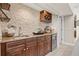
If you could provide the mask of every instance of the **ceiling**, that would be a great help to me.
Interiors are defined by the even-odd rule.
[[[71,15],[73,14],[71,9],[69,5],[70,4],[64,3],[24,3],[24,5],[28,6],[34,9],[39,11],[44,10],[46,10],[54,14],[62,16]]]
[[[79,3],[70,3],[71,4],[68,4],[74,8],[79,8]]]
[[[74,14],[79,14],[79,3],[71,3],[69,4]]]

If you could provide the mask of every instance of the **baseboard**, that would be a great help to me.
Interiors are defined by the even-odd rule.
[[[62,44],[73,46],[76,44],[65,42],[63,40]]]

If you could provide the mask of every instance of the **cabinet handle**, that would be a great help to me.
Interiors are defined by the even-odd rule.
[[[27,49],[28,51],[28,48]]]
[[[25,48],[24,51],[26,50]]]

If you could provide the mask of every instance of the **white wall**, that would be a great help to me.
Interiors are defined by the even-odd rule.
[[[11,4],[11,7],[9,12],[4,10],[7,15],[11,18],[11,21],[10,22],[6,24],[7,23],[1,24],[2,28],[2,29],[8,25],[8,24],[11,25],[12,24],[16,26],[17,27],[16,36],[18,33],[18,27],[21,26],[22,28],[22,32],[25,34],[30,34],[34,31],[39,27],[39,12],[24,5],[20,4]]]
[[[64,19],[64,38],[63,42],[70,45],[73,45],[75,41],[74,34],[74,16],[65,16]]]
[[[56,15],[52,21],[52,28],[55,28],[55,30],[57,33],[57,47],[59,47],[61,42],[61,17],[57,16]]]

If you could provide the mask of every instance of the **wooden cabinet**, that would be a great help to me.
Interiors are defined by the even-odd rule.
[[[51,52],[52,49],[51,46],[52,48],[51,43],[51,36],[50,35],[48,36],[47,34],[46,36],[42,36],[38,38],[38,55],[42,55],[41,56],[45,55],[50,52]]]
[[[6,43],[6,55],[9,56],[24,56],[25,54],[25,50],[26,52],[25,47],[25,40],[18,40],[20,41],[15,41]]]
[[[44,56],[45,54],[45,49],[44,51],[45,46],[44,45],[45,38],[46,37],[42,36],[37,38],[38,40],[38,55],[40,56]]]
[[[0,45],[0,51],[2,52],[0,52],[2,56],[43,56],[50,52],[52,48],[51,47],[51,41],[52,43],[51,39],[51,35],[44,35],[46,36],[41,36],[28,38],[20,40],[13,41],[2,43]]]
[[[31,38],[30,37],[27,41],[26,39],[26,55],[29,56],[37,56],[37,42],[35,37]]]
[[[51,37],[53,37],[51,35],[47,35],[46,34],[44,43],[45,45],[45,54],[46,54],[52,51],[52,41]]]
[[[6,51],[6,55],[9,56],[25,56],[25,45],[23,43],[22,45],[16,46]]]

